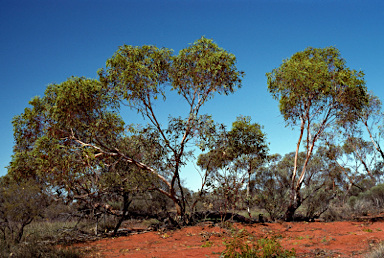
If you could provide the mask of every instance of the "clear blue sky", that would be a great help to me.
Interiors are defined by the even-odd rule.
[[[34,1],[0,0],[1,7],[0,22],[0,92],[0,175],[4,175],[12,156],[13,136],[11,121],[13,116],[22,113],[31,98],[37,95],[42,96],[48,84],[62,82],[72,75],[97,78],[96,70],[105,66],[105,61],[122,45],[140,45],[149,44],[173,49],[177,52],[203,35],[214,40],[218,45],[236,55],[238,62],[237,66],[246,73],[242,88],[232,95],[225,97],[216,97],[207,104],[202,111],[211,114],[216,122],[224,123],[229,126],[240,114],[251,116],[253,121],[263,125],[269,141],[271,153],[284,154],[295,150],[298,133],[284,126],[283,118],[279,115],[278,104],[268,93],[265,73],[279,66],[284,59],[309,46],[317,47],[336,46],[351,68],[365,71],[368,88],[384,100],[384,1],[324,0],[254,0],[212,1],[208,0],[138,1],[56,0]],[[199,185],[199,177],[191,165],[181,173],[189,188],[196,190]],[[169,103],[158,110],[164,119],[175,111],[180,103],[180,98],[171,98]],[[139,118],[128,112],[122,112],[126,123],[139,122]]]

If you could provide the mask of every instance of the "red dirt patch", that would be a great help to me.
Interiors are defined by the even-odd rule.
[[[281,237],[279,240],[282,246],[287,249],[295,248],[298,257],[362,257],[362,254],[368,252],[372,246],[384,240],[384,222],[375,222],[371,223],[359,222],[315,222],[311,223],[301,222],[295,222],[287,223],[271,223],[247,225],[237,224],[233,227],[240,228],[246,227],[247,231],[258,237],[264,237],[268,235],[277,235]],[[135,257],[164,258],[201,257],[219,257],[221,252],[225,249],[222,239],[230,237],[227,230],[218,227],[206,226],[195,226],[193,227],[187,227],[180,230],[161,232],[152,232],[122,237],[106,239],[76,245],[82,249],[92,249],[98,250],[91,253],[86,257]]]

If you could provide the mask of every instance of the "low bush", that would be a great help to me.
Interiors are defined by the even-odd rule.
[[[39,239],[45,241],[59,242],[61,235],[60,233],[67,229],[72,229],[84,225],[84,223],[80,223],[80,224],[76,221],[53,221],[39,220],[41,221],[36,221],[26,226],[23,238],[22,239],[23,242],[28,242],[32,239]]]
[[[353,209],[358,199],[358,197],[356,196],[351,196],[348,200],[348,205]]]
[[[132,211],[150,213],[154,214],[171,209],[175,206],[174,205],[171,200],[160,193],[156,192],[149,192],[141,195],[136,195],[132,198],[132,202],[130,205],[129,210]]]
[[[380,184],[373,187],[369,190],[363,193],[360,193],[359,196],[361,198],[367,199],[373,202],[375,206],[376,206],[379,208],[383,208],[384,206],[384,184]]]
[[[338,221],[351,219],[352,211],[352,210],[349,204],[339,205],[331,204],[329,207],[320,217],[326,221]]]
[[[357,215],[361,215],[365,216],[369,214],[369,213],[373,213],[376,210],[372,202],[372,201],[363,198],[361,199],[357,199],[353,207],[353,212]]]
[[[384,244],[383,242],[381,243],[372,251],[364,256],[366,258],[380,258],[384,257]]]
[[[40,243],[36,240],[27,243],[25,242],[16,244],[16,243],[12,244],[3,242],[0,241],[0,258],[6,258],[10,257],[15,258],[34,258],[38,257],[47,258],[80,258],[81,254],[77,251],[73,249],[69,248],[59,248],[52,245],[47,245]]]
[[[245,229],[240,229],[233,232],[233,237],[229,240],[225,240],[224,244],[226,248],[223,252],[221,257],[226,258],[290,258],[296,256],[294,249],[290,251],[283,248],[278,241],[276,236],[269,237],[257,239]]]
[[[325,186],[316,191],[316,186],[312,185],[305,188],[302,194],[307,197],[299,209],[303,211],[302,212],[304,218],[308,219],[312,219],[318,217],[329,209],[331,202],[335,195],[333,191],[327,191]]]
[[[83,222],[79,223],[76,221],[56,221],[38,220],[31,223],[25,227],[23,235],[20,242],[12,241],[8,239],[0,238],[0,258],[6,257],[29,258],[41,257],[44,258],[56,258],[65,257],[72,258],[81,257],[81,254],[75,250],[70,248],[59,248],[55,246],[58,244],[67,244],[68,235],[71,239],[71,235],[75,236],[79,233],[79,228],[83,228],[89,225]]]
[[[384,184],[379,184],[364,192],[359,193],[357,196],[351,196],[348,201],[348,203],[352,208],[354,213],[358,215],[364,215],[378,213],[384,208]]]
[[[115,217],[111,216],[104,216],[103,219],[102,217],[98,223],[98,232],[107,232],[111,231],[115,229],[117,223],[117,219]]]
[[[41,213],[49,206],[50,200],[48,195],[40,189],[39,185],[32,181],[18,182],[2,178],[0,181],[0,237],[3,241],[11,243],[19,243],[23,236],[25,228],[37,217],[41,217]]]
[[[162,223],[158,220],[153,218],[153,219],[146,220],[142,221],[142,225],[146,227],[155,226],[159,225],[160,224]]]

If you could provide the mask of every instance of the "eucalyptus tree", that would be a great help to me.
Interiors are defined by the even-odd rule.
[[[227,95],[234,92],[241,82],[242,72],[237,71],[235,66],[236,60],[235,56],[220,48],[211,40],[203,37],[179,52],[178,56],[173,56],[169,49],[158,49],[152,46],[146,46],[141,48],[128,46],[120,47],[113,57],[107,61],[107,68],[99,72],[101,82],[107,87],[121,100],[126,101],[127,105],[136,110],[149,120],[151,127],[158,136],[158,140],[164,148],[164,153],[162,173],[148,166],[143,167],[147,170],[157,175],[159,179],[165,183],[167,189],[156,188],[173,200],[179,215],[183,215],[185,211],[185,199],[180,180],[180,169],[185,164],[187,153],[186,148],[190,142],[200,135],[209,131],[205,129],[214,123],[208,115],[200,115],[200,108],[217,93]],[[185,118],[170,116],[167,128],[163,128],[155,112],[154,103],[158,98],[166,99],[166,89],[176,91],[188,105],[188,112]],[[132,161],[123,154],[118,154],[127,161]]]
[[[272,220],[283,219],[289,204],[290,192],[290,187],[291,174],[294,169],[295,159],[295,151],[282,156],[278,154],[269,155],[266,162],[256,170],[251,179],[251,183],[255,194],[256,204],[267,211]],[[301,215],[307,219],[312,219],[320,215],[327,210],[331,199],[335,198],[338,187],[338,184],[333,186],[334,182],[338,183],[338,179],[339,173],[333,164],[328,162],[322,149],[318,149],[312,156],[307,168],[307,172],[303,181],[303,187],[301,191],[302,202]],[[306,157],[306,152],[299,152],[297,159],[299,164],[303,164]]]
[[[368,174],[371,179],[373,184],[376,180],[373,174],[373,168],[377,162],[377,156],[375,152],[374,144],[370,141],[365,141],[364,139],[357,137],[350,136],[346,138],[342,147],[345,154],[352,156],[352,159],[355,160],[355,163],[361,165],[363,169],[359,169],[357,165],[355,170],[361,170],[364,174]]]
[[[341,128],[340,132],[343,137],[343,144],[346,154],[352,155],[363,165],[364,169],[363,169],[370,177],[372,184],[375,184],[377,180],[380,180],[381,173],[378,167],[382,166],[384,158],[384,153],[381,146],[381,142],[383,135],[383,114],[381,110],[381,100],[371,92],[368,95],[368,105],[359,113],[358,113],[356,118],[353,122],[347,121],[341,124]],[[369,139],[365,140],[365,139],[368,134]]]
[[[15,143],[13,156],[8,171],[14,178],[20,178],[31,177],[43,184],[47,184],[64,189],[69,195],[74,194],[73,189],[78,193],[93,188],[92,183],[98,180],[97,168],[98,168],[97,154],[90,148],[80,146],[73,138],[73,134],[90,141],[97,135],[98,140],[116,144],[124,131],[124,123],[116,111],[118,104],[102,86],[98,80],[72,77],[63,83],[48,85],[43,98],[35,97],[29,103],[31,107],[26,108],[23,113],[14,117],[13,122]]]
[[[22,114],[14,117],[13,121],[15,142],[14,153],[8,171],[9,175],[21,182],[26,178],[32,178],[46,188],[55,193],[57,198],[64,198],[68,201],[75,199],[85,205],[94,212],[96,206],[100,206],[98,203],[106,199],[105,196],[110,193],[114,185],[104,185],[106,175],[103,171],[103,167],[113,165],[111,158],[101,157],[90,147],[79,145],[73,136],[80,137],[85,141],[90,142],[97,140],[118,147],[124,146],[127,136],[123,135],[124,129],[124,123],[117,112],[119,103],[109,94],[108,89],[104,89],[98,80],[72,77],[65,82],[58,84],[52,84],[48,86],[43,97],[35,97],[29,102],[31,107],[26,108]],[[127,175],[126,178],[121,179],[123,183],[128,180]]]
[[[43,98],[36,97],[30,103],[33,107],[25,109],[24,113],[14,118],[13,123],[16,144],[12,161],[9,167],[9,173],[21,176],[28,174],[66,189],[66,193],[75,197],[96,195],[98,191],[107,191],[100,184],[102,171],[119,174],[113,181],[119,180],[123,183],[131,180],[132,173],[119,173],[116,164],[121,163],[127,164],[130,170],[140,174],[145,183],[139,183],[135,187],[156,190],[170,198],[174,202],[178,214],[183,218],[186,210],[186,203],[180,176],[181,169],[193,153],[187,149],[195,144],[201,147],[211,138],[213,122],[209,115],[201,115],[200,108],[217,93],[227,95],[233,93],[241,84],[243,72],[237,70],[235,56],[221,48],[211,40],[202,37],[176,55],[169,49],[146,45],[139,47],[125,45],[118,48],[116,52],[106,63],[106,68],[99,70],[99,80],[72,77],[60,84],[48,85]],[[155,107],[157,101],[166,101],[166,91],[176,91],[189,108],[184,117],[169,116],[167,127],[162,125]],[[120,109],[125,106],[135,110],[149,121],[148,125],[139,127],[127,125],[119,114]]]
[[[363,112],[359,113],[358,118],[363,125],[367,132],[374,147],[384,161],[384,153],[380,145],[380,140],[383,136],[383,114],[381,110],[381,106],[382,104],[379,98],[371,92],[370,92],[368,96],[368,105],[364,108]],[[356,130],[356,127],[351,126],[348,122],[345,125],[345,129],[352,128]],[[360,137],[362,134],[360,132]]]
[[[361,132],[356,133],[355,128],[351,130],[340,131],[338,134],[336,130],[326,134],[322,137],[321,146],[322,144],[321,150],[326,158],[329,166],[336,167],[339,172],[339,188],[344,192],[342,200],[345,201],[348,196],[355,194],[356,191],[363,191],[368,187],[372,187],[379,178],[381,173],[375,170],[378,164],[378,155],[371,141],[366,141],[360,137]],[[349,133],[355,133],[357,134],[352,135]]]
[[[289,178],[288,173],[290,164],[293,159],[288,157],[292,156],[291,152],[283,157],[278,154],[269,155],[266,162],[256,170],[251,179],[252,190],[255,195],[255,202],[257,206],[266,210],[271,220],[273,221],[282,217],[285,211],[288,202],[287,189],[289,189]]]
[[[266,140],[266,134],[262,132],[262,126],[256,123],[251,123],[251,118],[246,116],[240,116],[232,123],[232,127],[229,132],[223,131],[217,134],[214,144],[210,145],[209,152],[200,155],[198,159],[198,164],[207,174],[216,191],[221,191],[227,203],[233,203],[239,191],[247,181],[246,201],[249,215],[250,215],[249,206],[249,202],[251,198],[250,189],[251,176],[256,170],[260,166],[264,163],[268,152],[268,144]]]
[[[302,199],[300,191],[305,177],[308,163],[314,150],[315,145],[323,133],[334,125],[346,121],[351,121],[368,105],[368,94],[365,85],[364,72],[350,69],[335,47],[317,48],[310,47],[295,54],[291,58],[284,60],[279,67],[266,74],[268,81],[268,89],[272,96],[279,101],[279,108],[287,126],[299,127],[299,137],[296,148],[294,166],[290,178],[290,195],[289,204],[285,214],[285,220],[292,220],[296,209],[301,205]],[[298,159],[300,144],[304,145],[306,157],[301,167],[301,171],[298,171]]]

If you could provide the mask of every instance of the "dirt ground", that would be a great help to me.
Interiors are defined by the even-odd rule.
[[[295,248],[297,257],[361,257],[384,239],[384,221],[378,222],[319,222],[263,223],[248,225],[234,223],[233,227],[240,228],[246,228],[248,232],[253,233],[257,238],[275,234],[280,236],[279,240],[282,246],[287,249]],[[158,231],[100,240],[76,245],[80,249],[87,252],[87,257],[128,257],[171,258],[194,257],[219,257],[221,252],[225,249],[222,239],[230,237],[228,230],[207,223],[178,230],[162,232]]]

